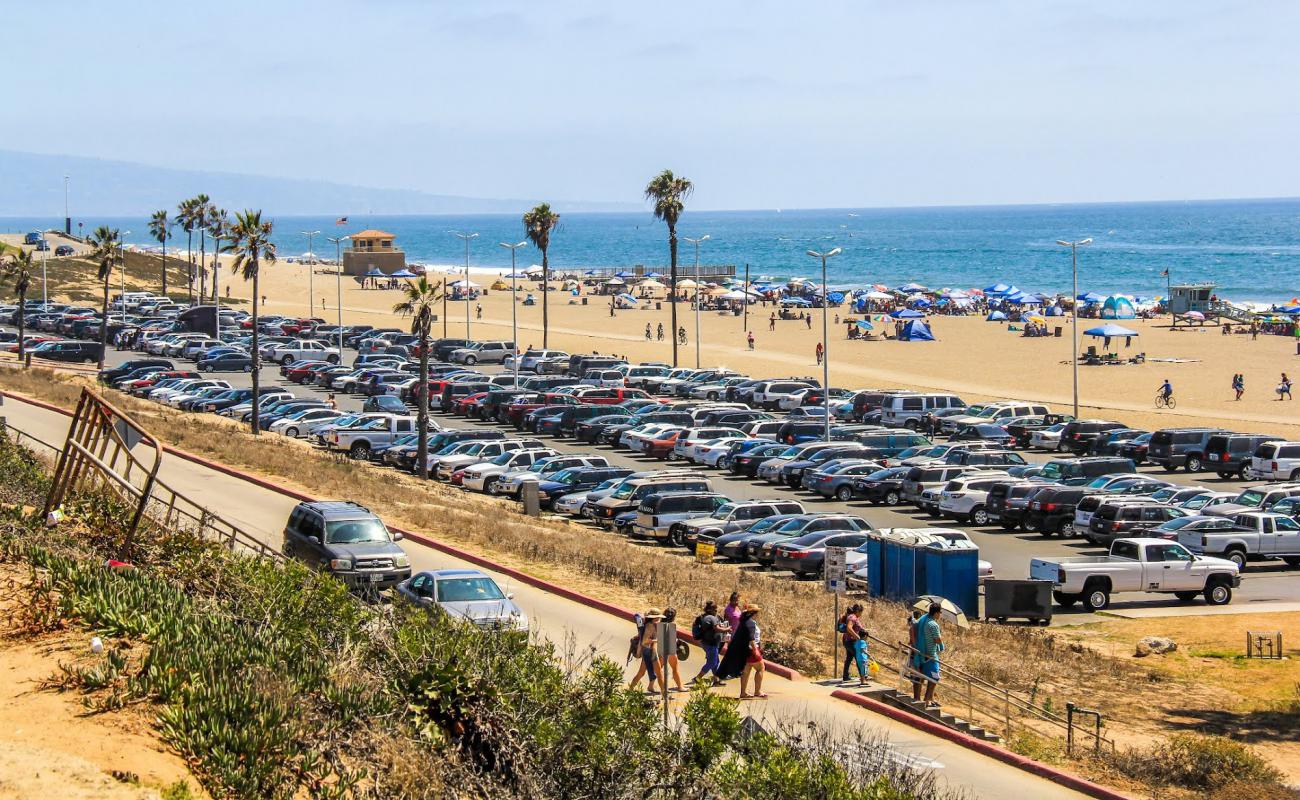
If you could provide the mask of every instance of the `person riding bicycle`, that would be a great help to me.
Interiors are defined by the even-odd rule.
[[[1158,391],[1158,395],[1162,402],[1167,404],[1173,396],[1173,388],[1171,382],[1166,378],[1162,384]]]

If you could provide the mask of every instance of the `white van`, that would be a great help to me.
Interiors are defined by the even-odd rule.
[[[1300,442],[1282,441],[1270,441],[1259,446],[1253,456],[1251,465],[1255,478],[1266,480],[1288,480],[1300,482]]]
[[[889,395],[883,399],[881,409],[881,424],[892,427],[906,427],[912,430],[918,429],[921,417],[928,412],[954,408],[964,408],[968,405],[957,395],[949,393],[932,393],[906,392]]]

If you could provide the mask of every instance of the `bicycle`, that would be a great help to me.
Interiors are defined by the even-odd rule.
[[[1155,400],[1155,407],[1159,409],[1160,408],[1172,409],[1176,408],[1177,403],[1175,399],[1172,395],[1166,396],[1162,393],[1157,393]]]

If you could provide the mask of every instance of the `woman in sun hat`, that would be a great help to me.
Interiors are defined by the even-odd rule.
[[[761,634],[756,617],[762,609],[757,604],[751,603],[744,606],[740,623],[728,647],[726,655],[717,674],[720,679],[727,680],[736,677],[741,677],[741,689],[740,698],[745,699],[751,697],[764,698],[762,691],[763,664],[761,646]],[[755,693],[751,696],[747,691],[750,675],[754,676]]]
[[[633,688],[643,675],[648,677],[647,691],[652,694],[656,692],[657,668],[657,638],[659,623],[663,618],[663,614],[656,608],[651,608],[643,615],[636,615],[637,633],[633,640],[633,646],[640,662],[637,672],[628,685]]]

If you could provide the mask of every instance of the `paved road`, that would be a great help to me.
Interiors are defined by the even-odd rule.
[[[745,710],[761,719],[790,719],[813,722],[824,729],[841,730],[865,724],[887,740],[898,759],[935,770],[942,780],[981,798],[1003,798],[1020,794],[1048,800],[1082,798],[1081,794],[927,734],[829,697],[836,685],[781,680],[770,674],[764,688],[772,695],[768,701],[750,703]],[[233,520],[264,542],[278,548],[285,520],[296,502],[291,498],[172,456],[165,456],[159,477],[177,491]],[[571,639],[580,650],[590,647],[620,662],[632,628],[625,621],[497,574],[496,578],[506,591],[512,592],[538,632],[559,644]],[[0,411],[17,428],[48,442],[61,442],[66,435],[68,420],[62,415],[32,406],[10,397]],[[415,570],[474,566],[409,541],[404,544]],[[736,681],[725,691],[738,692]],[[694,661],[684,671],[695,669]]]
[[[1104,550],[1079,539],[1044,538],[1035,533],[1022,531],[1007,532],[996,526],[982,528],[935,520],[909,506],[885,507],[862,502],[845,503],[700,467],[696,470],[711,479],[716,490],[735,499],[800,499],[810,510],[859,514],[878,527],[954,527],[967,531],[980,548],[981,557],[993,564],[996,576],[1007,578],[1027,578],[1029,561],[1033,557],[1105,554]],[[1164,596],[1120,595],[1111,603],[1109,614],[1138,617],[1244,613],[1243,608],[1255,611],[1288,611],[1300,605],[1300,578],[1280,561],[1252,563],[1230,606],[1213,608],[1198,600],[1184,605]],[[665,466],[665,462],[606,447],[596,448],[569,440],[546,440],[548,446],[563,452],[598,452],[617,465],[642,470]],[[1181,485],[1199,485],[1218,490],[1235,491],[1248,484],[1234,479],[1224,480],[1211,473],[1166,473],[1162,468],[1146,465],[1139,471]],[[278,366],[271,365],[261,369],[262,385],[282,385],[298,396],[325,395],[323,391],[282,380]],[[1095,618],[1080,608],[1068,610],[1056,608],[1053,625],[1083,624]],[[488,424],[433,412],[432,418],[443,427],[466,428]],[[362,398],[337,393],[336,400],[342,410],[360,410]],[[236,386],[248,386],[252,379],[242,372],[220,375]],[[109,352],[107,364],[118,364],[140,354]],[[1024,454],[1029,461],[1045,461],[1053,454],[1030,452]],[[731,566],[719,561],[719,569],[756,569],[754,565]],[[344,355],[344,363],[350,363],[356,354],[349,349]],[[500,370],[481,364],[481,371],[489,373]],[[684,559],[690,556],[685,550],[676,550]]]

